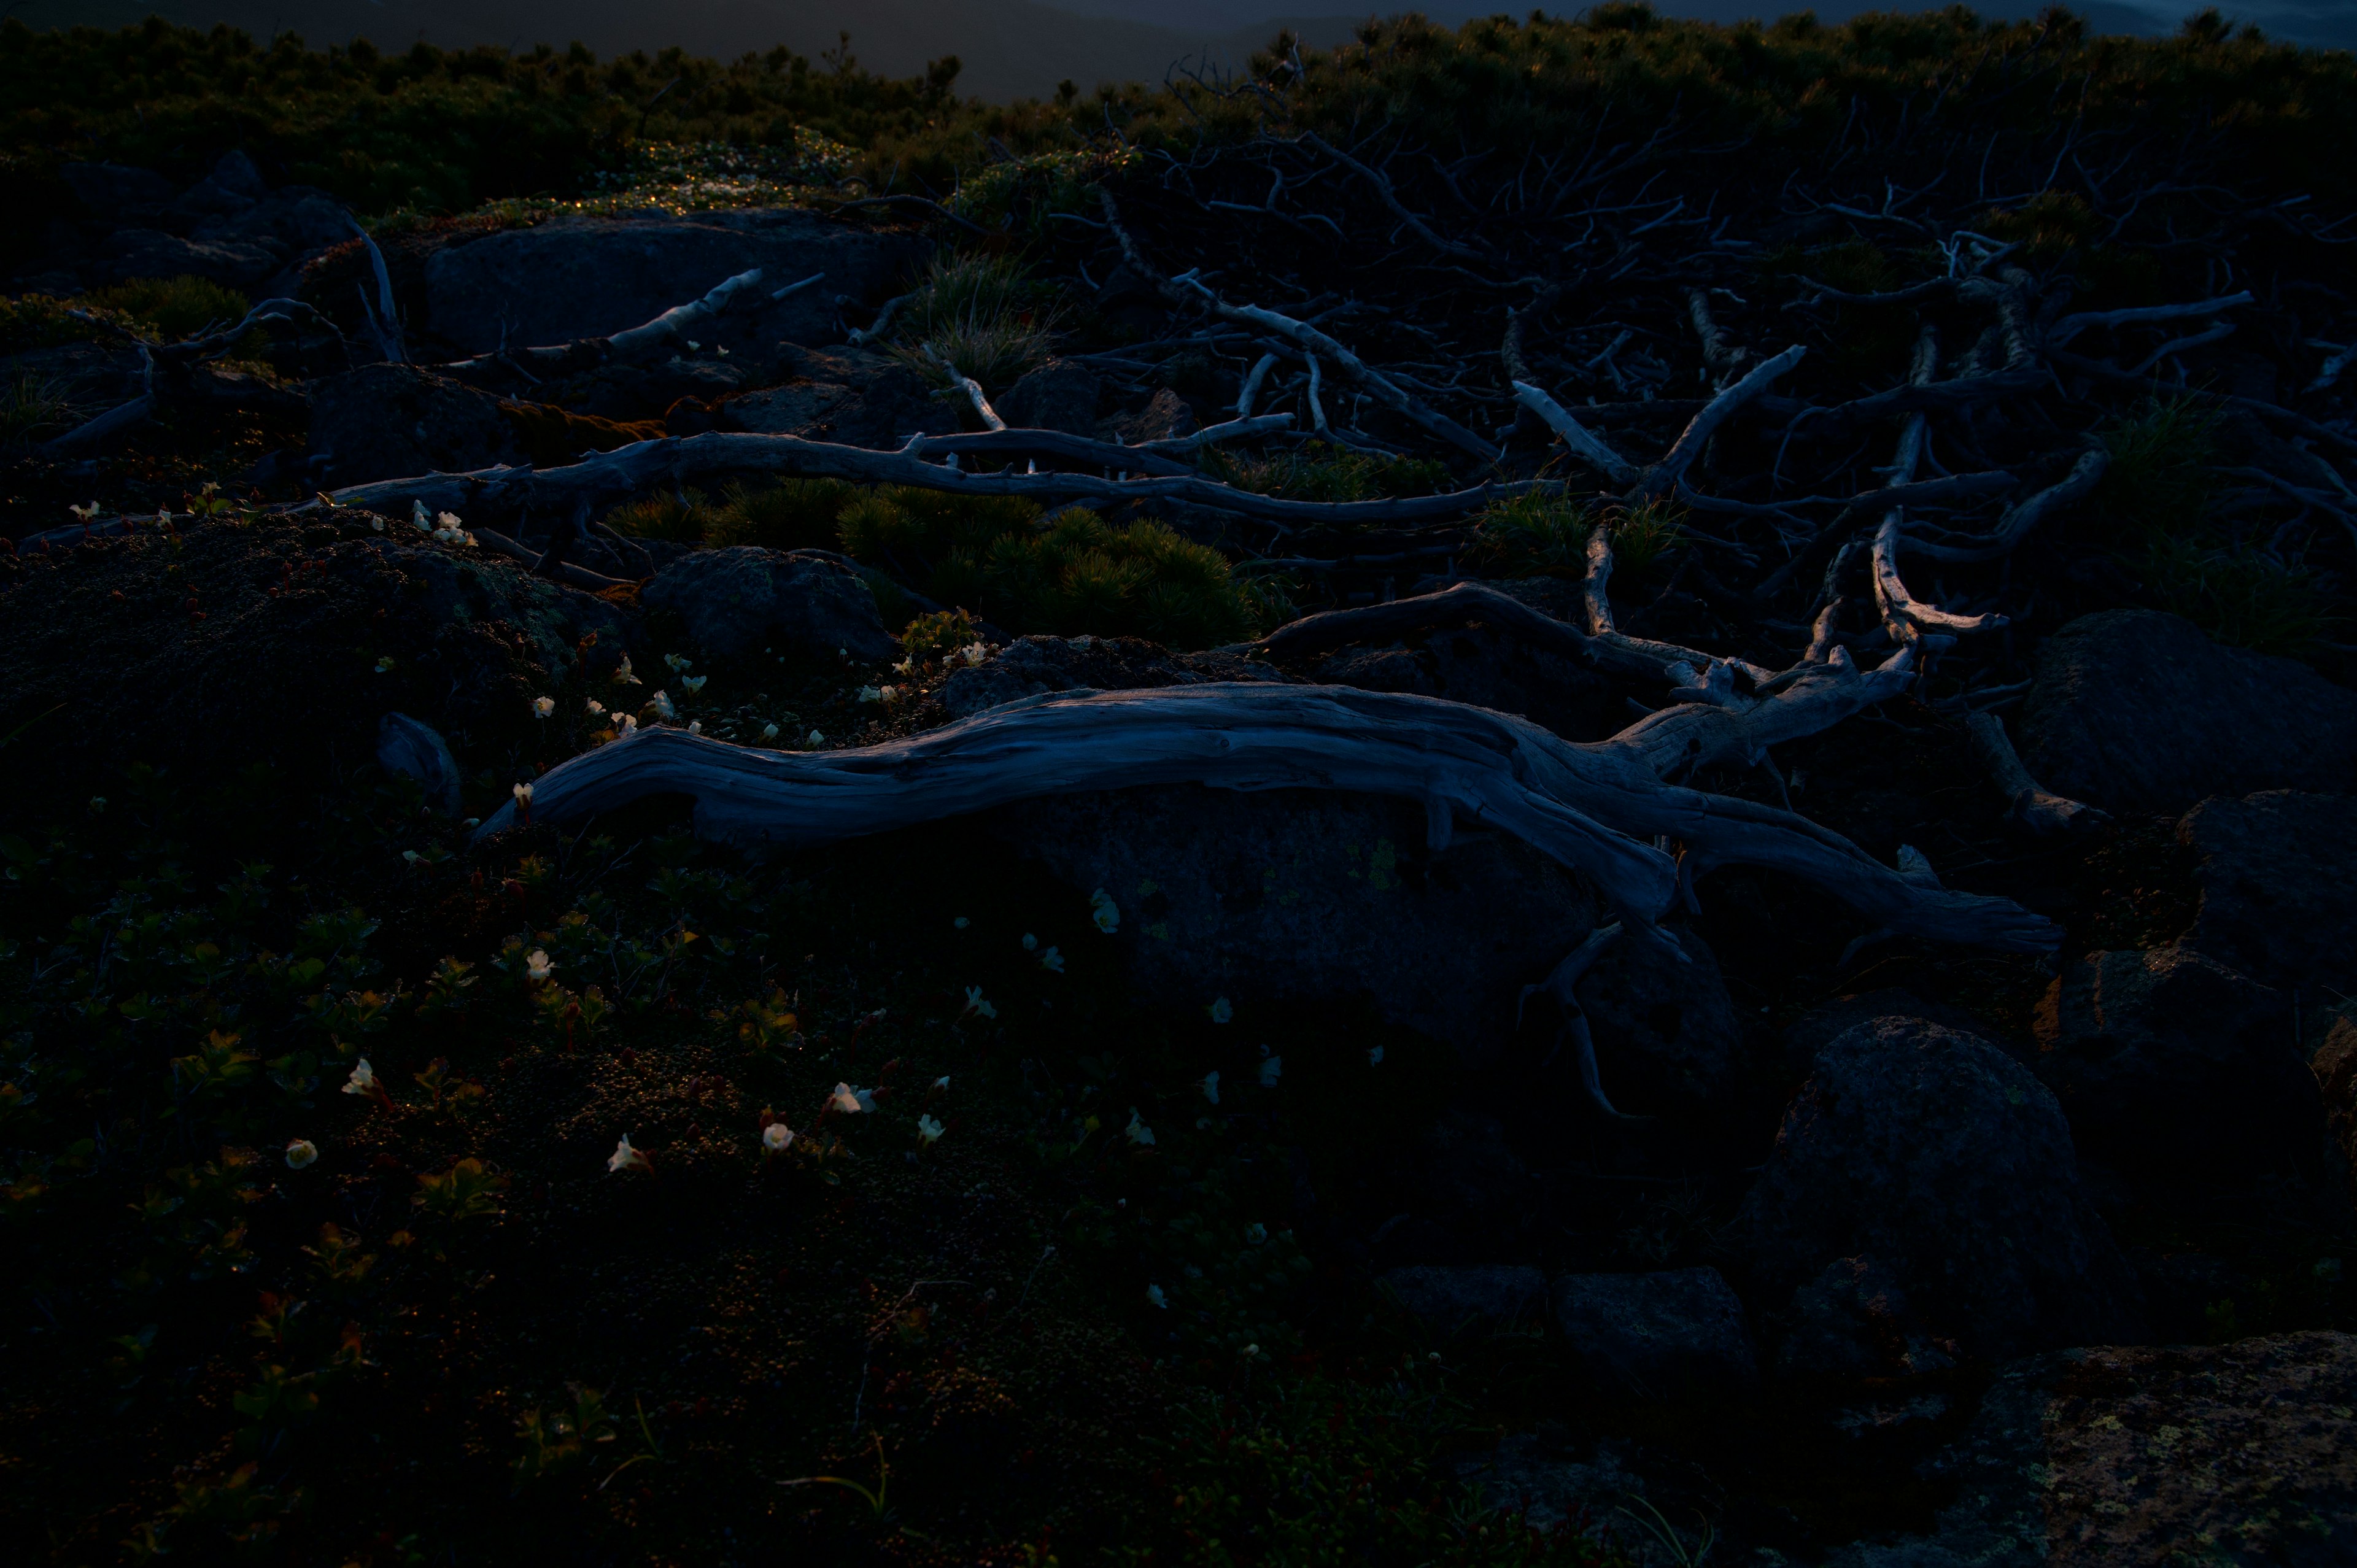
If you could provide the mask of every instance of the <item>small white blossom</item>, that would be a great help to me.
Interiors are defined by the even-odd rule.
[[[619,731],[621,736],[627,736],[636,732],[639,727],[634,715],[625,714],[619,717]]]
[[[342,1090],[345,1094],[366,1095],[378,1091],[378,1085],[370,1062],[366,1058],[359,1059]]]
[[[691,721],[687,727],[688,731],[691,735],[702,735],[701,721]]]
[[[1040,956],[1040,961],[1043,968],[1053,972],[1063,972],[1065,966],[1065,961],[1058,948],[1050,945]]]
[[[414,499],[412,512],[410,520],[413,525],[422,532],[431,532],[432,524],[422,500]]]
[[[1125,1134],[1130,1142],[1140,1146],[1153,1146],[1156,1143],[1156,1138],[1151,1129],[1143,1122],[1136,1109],[1133,1107],[1129,1122],[1125,1129]]]
[[[586,711],[593,717],[605,714],[607,711],[606,706],[592,697],[587,701]]]
[[[676,710],[665,691],[658,690],[648,700],[646,706],[652,710],[656,717],[665,720],[675,719]]]
[[[544,695],[533,698],[533,708],[536,717],[544,720],[551,716],[554,710],[555,703],[554,697]]]
[[[1384,1047],[1378,1045],[1369,1048],[1368,1055],[1370,1065],[1380,1065],[1384,1056]]]
[[[874,685],[860,687],[856,699],[862,703],[880,703],[884,699],[881,690]]]
[[[307,1140],[297,1138],[287,1143],[285,1152],[285,1161],[289,1168],[298,1170],[305,1169],[316,1162],[320,1155],[317,1145]]]
[[[625,654],[612,678],[616,683],[637,684],[642,683],[633,671],[630,657]]]
[[[995,1005],[985,999],[981,988],[977,985],[971,985],[966,988],[965,1006],[960,1016],[970,1014],[995,1019],[997,1015]]]
[[[1222,995],[1210,1004],[1208,1012],[1212,1022],[1217,1025],[1224,1025],[1230,1022],[1233,1015],[1233,1009],[1228,999]]]
[[[68,510],[85,525],[95,520],[99,510],[99,503],[94,500],[86,506],[70,504]]]
[[[528,807],[534,797],[534,786],[528,782],[518,782],[512,785],[511,791],[513,798],[519,805]]]
[[[629,1136],[625,1134],[619,1140],[615,1151],[607,1163],[610,1173],[618,1173],[627,1169],[651,1169],[651,1164],[642,1154],[632,1148]]]
[[[944,1124],[929,1114],[920,1116],[918,1126],[918,1132],[920,1142],[928,1146],[937,1141],[944,1130]]]
[[[829,1098],[829,1105],[847,1114],[873,1112],[873,1090],[855,1090],[845,1082],[838,1082]]]
[[[1219,1088],[1221,1074],[1214,1069],[1199,1081],[1199,1085],[1208,1101],[1216,1106],[1220,1101],[1220,1094]]]
[[[1259,1069],[1259,1082],[1262,1088],[1275,1088],[1283,1069],[1283,1057],[1273,1056],[1261,1062]]]
[[[760,734],[763,740],[775,740],[780,735],[780,726],[773,722],[766,724]]]
[[[702,346],[699,341],[692,339],[685,339],[685,346],[692,351],[700,350]]]
[[[1113,934],[1119,930],[1120,912],[1115,903],[1103,888],[1099,888],[1092,893],[1090,899],[1093,922],[1103,933]]]
[[[420,853],[413,849],[402,851],[402,857],[404,862],[413,866],[422,863],[424,857]]]
[[[773,1155],[783,1153],[791,1144],[796,1135],[781,1122],[774,1122],[762,1131],[762,1141],[768,1152]]]
[[[949,1077],[945,1075],[934,1080],[932,1087],[934,1090],[939,1091],[946,1089],[950,1081]]]
[[[1164,1293],[1158,1284],[1149,1283],[1146,1292],[1146,1298],[1149,1304],[1158,1309],[1168,1309],[1168,1303]]]
[[[1249,1245],[1258,1246],[1264,1244],[1267,1239],[1268,1233],[1265,1224],[1256,1222],[1247,1227],[1244,1236]]]
[[[708,676],[698,675],[683,677],[680,682],[684,690],[692,694],[700,692],[708,682]]]
[[[667,654],[663,656],[665,664],[675,672],[682,672],[693,667],[693,660],[677,654]]]
[[[533,983],[544,983],[551,979],[555,966],[545,950],[536,949],[527,958],[527,976]]]
[[[957,651],[957,657],[962,657],[969,666],[978,666],[987,659],[987,650],[984,643],[978,640]]]
[[[1020,940],[1022,948],[1028,952],[1036,950],[1038,944],[1038,940],[1034,934],[1025,933]]]
[[[806,745],[810,747],[815,748],[824,744],[825,737],[820,730],[814,728],[810,731],[806,739]]]

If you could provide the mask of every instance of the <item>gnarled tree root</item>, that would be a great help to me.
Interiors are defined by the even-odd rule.
[[[1211,683],[1155,690],[1061,693],[1006,704],[954,725],[878,746],[833,752],[783,753],[745,748],[671,728],[649,729],[565,762],[535,781],[533,812],[542,822],[573,821],[654,793],[693,796],[699,835],[730,843],[804,846],[831,843],[1047,795],[1184,781],[1243,790],[1304,787],[1405,797],[1425,804],[1431,848],[1445,848],[1458,816],[1509,832],[1590,879],[1631,923],[1651,929],[1681,893],[1681,866],[1655,841],[1676,839],[1698,863],[1769,865],[1818,885],[1892,931],[2014,951],[2049,951],[2060,938],[2051,922],[2008,901],[1912,883],[1847,841],[1793,814],[1664,783],[1652,764],[1660,749],[1636,737],[1575,746],[1521,718],[1438,699],[1322,686]],[[510,804],[479,829],[478,839],[516,822]]]

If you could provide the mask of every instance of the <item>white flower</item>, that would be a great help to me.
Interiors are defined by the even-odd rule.
[[[545,950],[536,949],[529,956],[527,972],[529,980],[535,984],[544,983],[551,979],[555,966]]]
[[[848,1114],[873,1112],[873,1090],[854,1090],[846,1083],[839,1081],[829,1099],[829,1103],[835,1109]]]
[[[677,654],[665,654],[663,662],[676,673],[692,668],[693,660]]]
[[[1259,1083],[1262,1088],[1275,1088],[1283,1070],[1283,1057],[1272,1056],[1261,1062],[1259,1071]]]
[[[963,657],[970,666],[976,666],[985,661],[987,657],[987,650],[984,643],[978,640],[957,651],[959,657]]]
[[[1065,966],[1064,961],[1058,948],[1050,945],[1040,956],[1040,961],[1044,969],[1053,972],[1063,972]]]
[[[691,721],[687,727],[689,733],[693,735],[702,735],[701,721]]]
[[[1384,1056],[1384,1047],[1378,1045],[1369,1048],[1368,1058],[1371,1065],[1380,1065]]]
[[[781,1122],[774,1122],[762,1131],[761,1138],[767,1151],[772,1155],[783,1153],[791,1144],[796,1135]]]
[[[354,1095],[366,1095],[378,1091],[378,1084],[368,1058],[362,1058],[357,1062],[341,1091]]]
[[[761,733],[761,737],[765,740],[775,740],[780,733],[778,725],[773,722],[766,724]]]
[[[888,705],[899,702],[904,694],[904,689],[898,685],[884,685],[878,689],[880,701]]]
[[[422,863],[424,857],[420,853],[414,850],[404,850],[401,856],[406,864],[413,865]]]
[[[642,683],[633,671],[630,659],[626,653],[612,678],[616,683],[639,684]]]
[[[879,688],[871,685],[860,687],[856,700],[863,703],[879,703],[885,700]]]
[[[317,1160],[319,1154],[317,1147],[308,1140],[297,1138],[287,1143],[285,1152],[285,1162],[289,1168],[296,1170],[307,1168]]]
[[[1268,1234],[1265,1224],[1256,1222],[1247,1227],[1244,1236],[1249,1245],[1258,1246],[1265,1242]]]
[[[639,728],[635,716],[627,714],[620,716],[619,726],[619,735],[626,736],[634,733]]]
[[[536,717],[544,720],[552,715],[554,710],[555,703],[554,697],[544,695],[535,698],[533,703],[533,708]]]
[[[68,510],[85,525],[95,520],[99,510],[99,503],[94,500],[86,506],[70,504]]]
[[[629,1136],[625,1134],[619,1140],[614,1153],[608,1161],[608,1172],[617,1173],[628,1169],[651,1169],[651,1164],[643,1155],[632,1148]]]
[[[949,1077],[945,1075],[934,1080],[932,1087],[934,1090],[939,1091],[946,1089],[950,1081]]]
[[[1221,996],[1210,1004],[1208,1011],[1211,1021],[1217,1025],[1224,1025],[1230,1022],[1233,1015],[1233,1008],[1226,997]]]
[[[592,697],[587,701],[586,711],[593,717],[605,714],[607,710],[603,704]]]
[[[528,782],[516,782],[511,789],[515,800],[519,805],[528,807],[533,799],[534,786]]]
[[[1219,1085],[1221,1075],[1214,1069],[1199,1081],[1199,1085],[1209,1102],[1217,1105],[1220,1101]]]
[[[929,1114],[920,1116],[918,1126],[918,1133],[921,1143],[929,1146],[939,1138],[944,1130],[944,1124]]]
[[[915,660],[912,654],[891,666],[895,672],[905,676],[915,674]]]
[[[716,346],[716,353],[722,357],[727,357],[730,353],[730,349],[725,345]]]
[[[1114,902],[1103,888],[1098,888],[1092,894],[1090,900],[1094,922],[1100,930],[1107,934],[1117,932],[1120,921],[1120,912]]]
[[[669,720],[675,718],[676,710],[664,690],[658,689],[648,701],[646,706],[651,709],[659,719]]]
[[[414,499],[411,519],[412,524],[422,532],[431,532],[432,525],[425,509],[421,500]]]
[[[1146,1298],[1149,1304],[1158,1309],[1168,1309],[1168,1303],[1164,1293],[1158,1284],[1149,1283],[1146,1292]]]
[[[806,745],[810,747],[815,748],[823,745],[825,738],[820,730],[813,728],[806,738]]]
[[[1020,940],[1022,947],[1027,952],[1036,950],[1038,944],[1038,940],[1035,935],[1030,933],[1025,933]]]
[[[1143,1123],[1137,1110],[1133,1107],[1130,1120],[1125,1130],[1125,1135],[1135,1144],[1141,1146],[1153,1146],[1157,1141],[1151,1128]]]
[[[996,1018],[997,1015],[995,1005],[985,999],[979,985],[971,985],[966,988],[966,1001],[961,1017],[968,1014],[977,1015],[985,1018]]]
[[[684,345],[692,351],[700,350],[702,346],[698,340],[687,339]]]
[[[680,682],[684,690],[691,693],[699,693],[708,682],[708,676],[695,676],[683,677]]]

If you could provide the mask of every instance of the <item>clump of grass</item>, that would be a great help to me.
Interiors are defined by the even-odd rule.
[[[691,543],[705,542],[716,513],[695,491],[683,494],[659,493],[630,501],[607,515],[605,522],[619,532],[634,536]]]
[[[1555,576],[1577,578],[1585,575],[1587,543],[1595,523],[1587,507],[1561,498],[1534,492],[1492,504],[1476,521],[1478,542],[1467,553],[1467,564],[1487,574],[1509,577]]]
[[[102,340],[113,335],[109,327],[130,328],[120,313],[94,307],[87,299],[66,300],[40,295],[27,295],[15,297],[0,297],[0,351],[17,352],[73,341]]]
[[[1229,564],[1218,552],[1184,538],[1158,521],[1146,521],[1116,529],[1086,510],[1064,512],[1044,526],[1002,534],[982,552],[958,551],[947,559],[936,580],[965,575],[985,604],[1017,625],[1053,634],[1138,635],[1173,648],[1194,649],[1240,640],[1255,628],[1245,600],[1232,583]]]
[[[2265,653],[2296,657],[2313,649],[2333,624],[2322,586],[2307,569],[2243,546],[2206,547],[2199,539],[2163,535],[2151,541],[2140,564],[2147,591],[2161,607],[2200,625],[2219,641]]]
[[[1207,477],[1257,493],[1319,502],[1343,502],[1389,497],[1435,494],[1449,481],[1446,466],[1437,460],[1379,456],[1312,441],[1298,448],[1259,458],[1207,448],[1200,463]]]
[[[2113,420],[2100,434],[2112,461],[2093,498],[2095,514],[2121,539],[2136,540],[2156,532],[2181,532],[2203,526],[2215,487],[2219,411],[2190,398],[2150,401],[2132,414]]]
[[[170,279],[134,279],[95,290],[85,298],[91,306],[118,312],[129,319],[135,329],[157,341],[179,341],[198,335],[208,328],[226,328],[243,319],[251,306],[245,295],[207,279],[184,275]]]
[[[974,254],[935,259],[924,280],[901,307],[894,324],[897,355],[933,381],[944,381],[939,367],[926,352],[927,347],[994,395],[1053,355],[1058,314],[1051,287],[1034,281],[1023,263],[1010,256]]]
[[[1635,506],[1618,508],[1605,519],[1612,533],[1616,571],[1631,575],[1641,575],[1683,540],[1680,510],[1670,503],[1652,499]]]
[[[58,384],[21,371],[0,392],[0,447],[13,448],[71,427],[73,413],[70,402]]]

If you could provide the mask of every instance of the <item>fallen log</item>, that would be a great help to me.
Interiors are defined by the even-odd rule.
[[[1655,771],[1659,747],[1626,737],[1575,746],[1521,718],[1438,699],[1321,686],[1211,683],[1150,690],[1052,694],[1006,704],[953,725],[866,748],[791,754],[741,747],[673,728],[649,729],[569,760],[534,780],[534,820],[571,822],[656,793],[692,796],[698,835],[739,845],[816,846],[1043,796],[1157,784],[1194,783],[1243,790],[1306,788],[1405,797],[1426,806],[1428,846],[1444,850],[1459,817],[1509,832],[1590,879],[1631,923],[1651,930],[1679,895],[1681,869],[1654,842],[1674,838],[1702,865],[1748,864],[1788,871],[1854,906],[1882,928],[1928,939],[2024,952],[2050,951],[2060,936],[2051,922],[2010,902],[1911,881],[1849,842],[1793,814],[1669,784]],[[512,802],[479,827],[478,842],[517,824]]]

